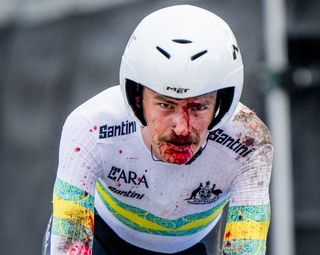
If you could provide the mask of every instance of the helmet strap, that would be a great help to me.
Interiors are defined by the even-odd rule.
[[[233,87],[226,87],[228,88],[221,89],[217,91],[217,96],[216,103],[213,120],[211,122],[208,128],[208,130],[212,130],[222,119],[229,110],[232,104],[234,96],[235,88]]]
[[[135,115],[139,120],[143,126],[147,126],[146,119],[145,121],[143,110],[143,86],[131,80],[127,79],[126,80],[125,89],[128,102]]]

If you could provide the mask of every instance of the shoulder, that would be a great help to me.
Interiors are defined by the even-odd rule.
[[[113,86],[101,92],[88,100],[76,108],[70,115],[76,114],[80,114],[88,118],[96,117],[101,114],[103,115],[107,114],[111,116],[114,115],[118,115],[126,111],[124,101],[121,93],[120,86]]]
[[[227,124],[226,123],[226,128],[235,133],[242,139],[242,141],[249,145],[261,146],[267,144],[272,144],[272,140],[271,135],[269,130],[265,124],[257,115],[254,111],[243,104],[239,103],[239,104],[234,114]]]
[[[272,140],[271,135],[268,129],[262,120],[257,116],[255,112],[243,104],[239,103],[234,114],[226,124],[220,128],[210,132],[208,137],[212,145],[219,147],[219,149],[223,150],[227,153],[232,155],[238,158],[244,158],[248,157],[256,150],[262,147],[265,145],[272,146]]]
[[[97,141],[102,142],[112,141],[114,137],[123,137],[136,132],[137,128],[136,122],[129,116],[121,91],[120,86],[113,86],[103,91],[82,104],[70,113],[67,119],[67,122],[81,120],[82,123],[86,122],[85,129],[93,134]]]

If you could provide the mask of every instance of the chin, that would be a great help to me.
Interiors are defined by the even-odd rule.
[[[179,153],[175,153],[169,156],[169,157],[167,156],[163,158],[163,161],[168,162],[166,163],[181,165],[186,163],[193,157],[193,153],[192,155],[188,154]]]

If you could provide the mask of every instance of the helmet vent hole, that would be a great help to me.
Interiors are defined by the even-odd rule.
[[[185,39],[173,39],[172,41],[176,43],[183,44],[187,44],[192,43],[192,41]]]
[[[191,61],[193,61],[197,59],[202,56],[208,52],[209,51],[206,50],[202,51],[196,54],[191,57]]]
[[[172,58],[171,57],[171,55],[166,51],[158,46],[155,48],[168,59]]]

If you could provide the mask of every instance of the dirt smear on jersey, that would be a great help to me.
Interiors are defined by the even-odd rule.
[[[242,127],[240,131],[237,135],[240,140],[247,146],[261,146],[265,144],[272,144],[272,140],[268,129],[265,125],[257,116],[253,111],[246,107],[244,107],[234,116],[233,121],[236,122],[240,123]]]

